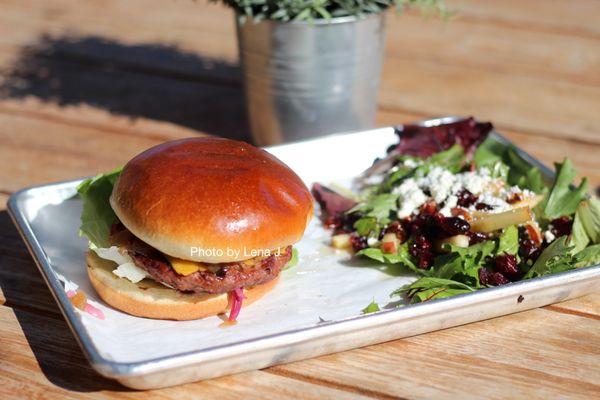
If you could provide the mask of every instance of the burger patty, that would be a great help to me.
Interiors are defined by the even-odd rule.
[[[240,287],[250,287],[262,284],[275,279],[283,268],[292,257],[292,247],[288,246],[279,253],[275,252],[269,256],[239,262],[216,264],[211,264],[210,269],[197,271],[185,276],[177,273],[163,256],[155,254],[148,255],[136,250],[128,251],[135,264],[146,271],[155,281],[166,284],[175,289],[185,292],[205,292],[213,294],[226,293]]]
[[[167,285],[177,290],[185,292],[205,292],[213,294],[226,293],[240,287],[249,287],[263,284],[276,278],[284,266],[288,263],[292,256],[292,245],[264,257],[258,257],[248,260],[230,263],[208,264],[201,264],[206,268],[187,275],[180,275],[173,269],[163,253],[137,238],[120,223],[115,223],[111,228],[109,240],[111,244],[122,248],[133,260],[136,266],[146,271],[153,280]]]

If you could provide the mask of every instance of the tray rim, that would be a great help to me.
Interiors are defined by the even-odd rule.
[[[117,362],[102,356],[70,302],[62,285],[52,270],[48,259],[29,222],[20,208],[19,201],[32,191],[52,187],[71,188],[86,178],[81,178],[27,187],[12,194],[7,203],[9,214],[27,247],[84,354],[94,369],[104,376],[115,379],[145,375],[229,357],[235,354],[266,350],[293,343],[303,342],[330,335],[341,334],[392,323],[414,316],[426,314],[482,302],[501,297],[510,297],[534,288],[542,282],[547,286],[561,286],[567,281],[581,281],[600,277],[600,265],[573,270],[477,291],[456,296],[363,315],[358,315],[335,321],[327,321],[319,324],[232,343],[195,350],[134,362]],[[546,178],[551,179],[554,174],[549,168],[517,146],[494,129],[491,134],[504,143],[511,144],[524,159],[532,165],[538,167]],[[335,134],[268,147],[267,150],[336,137],[342,137],[346,135],[392,128],[402,128],[403,124],[368,130]],[[465,117],[451,116],[419,121],[411,124],[429,126],[456,121]]]

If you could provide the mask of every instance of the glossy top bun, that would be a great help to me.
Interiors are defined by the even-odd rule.
[[[266,251],[293,244],[300,240],[313,213],[312,197],[301,179],[282,162],[269,153],[243,142],[219,138],[190,138],[163,143],[139,154],[126,164],[113,190],[110,200],[111,206],[122,223],[138,238],[170,256],[207,263],[234,262],[254,257],[253,251]]]

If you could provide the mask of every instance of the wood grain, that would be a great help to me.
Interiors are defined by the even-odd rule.
[[[598,85],[599,37],[572,34],[569,30],[525,29],[496,21],[519,21],[521,12],[531,17],[536,8],[514,4],[512,10],[493,1],[488,10],[473,1],[451,7],[464,9],[453,21],[446,23],[434,20],[424,21],[413,13],[398,19],[391,15],[387,53],[382,85],[381,104],[384,108],[410,112],[422,112],[432,115],[455,114],[473,114],[518,130],[557,137],[570,137],[597,144],[600,140],[596,127],[600,121],[595,111],[600,105],[600,89]],[[88,5],[76,8],[66,6],[68,2],[56,0],[50,3],[38,1],[33,9],[14,3],[2,17],[8,22],[27,17],[31,22],[10,33],[3,58],[13,61],[13,67],[23,68],[18,57],[25,58],[29,65],[50,73],[48,82],[61,78],[53,66],[56,59],[64,63],[98,63],[109,68],[125,68],[128,73],[148,75],[150,71],[200,85],[218,82],[238,92],[232,96],[209,89],[196,89],[212,98],[239,98],[239,83],[235,63],[237,59],[232,18],[229,11],[213,6],[203,7],[199,14],[197,5],[186,3],[165,11],[156,1],[161,16],[148,12],[139,15],[134,25],[119,3]],[[193,99],[183,103],[182,116],[178,117],[155,109],[147,110],[157,119],[178,120],[191,127],[205,131],[215,130],[214,125],[227,127],[228,119],[224,117],[212,126],[205,126],[206,114],[195,118],[186,103],[197,104]],[[145,113],[137,107],[103,103],[102,98],[83,98],[82,103],[99,105],[123,114],[136,116]],[[584,2],[566,14],[581,13],[581,26],[593,28],[592,19],[595,3]],[[52,93],[67,103],[74,100],[70,94],[42,87],[34,82],[33,95],[45,97]],[[539,6],[554,27],[562,14]],[[210,108],[210,115],[228,115],[228,101],[214,105],[219,113]],[[242,136],[244,127],[218,129],[217,135],[231,130]],[[558,0],[554,6],[563,13],[570,3]],[[138,78],[132,76],[129,84],[139,88]],[[135,11],[141,4],[134,1],[128,7]],[[201,94],[198,101],[213,107]],[[77,26],[77,30],[66,32],[64,26]],[[145,1],[146,9],[153,10],[153,2]],[[23,44],[30,44],[29,50],[21,54]],[[495,19],[490,19],[491,10],[496,10]],[[201,29],[202,35],[189,34]],[[175,90],[173,99],[181,98]],[[244,112],[237,102],[238,111]],[[456,96],[466,92],[469,96]]]
[[[123,387],[114,381],[100,377],[88,365],[64,321],[22,311],[0,306],[0,332],[2,339],[0,350],[0,398],[65,398],[69,399],[90,398],[139,398],[141,394]],[[182,388],[169,388],[146,392],[143,396],[148,399],[161,399],[198,398],[207,398],[258,399],[277,399],[294,396],[304,399],[320,399],[324,397],[346,399],[363,397],[356,393],[312,384],[300,380],[283,377],[258,371],[187,385]]]
[[[0,0],[0,210],[11,193],[25,186],[95,174],[122,164],[137,152],[163,141],[202,133],[248,140],[232,13],[222,7],[201,2],[149,0],[83,2],[75,7],[69,0]],[[598,363],[600,359],[600,297],[599,293],[536,310],[365,348],[211,381],[143,393],[132,392],[96,374],[84,358],[5,210],[0,212],[0,398],[278,398],[600,398]],[[415,11],[401,17],[389,15],[388,40],[377,124],[383,126],[448,114],[472,115],[493,122],[502,133],[548,165],[570,156],[581,175],[589,176],[593,186],[600,186],[600,114],[600,46],[599,1],[449,0],[449,7],[459,11],[450,23],[422,19]]]
[[[318,379],[333,383],[350,381],[364,388],[375,390],[389,396],[428,398],[530,398],[566,397],[571,398],[592,398],[600,392],[600,375],[595,366],[600,356],[598,332],[593,332],[599,321],[540,310],[533,310],[527,312],[427,334],[402,340],[269,369],[281,374],[292,373],[307,379]],[[507,360],[508,351],[512,356]]]

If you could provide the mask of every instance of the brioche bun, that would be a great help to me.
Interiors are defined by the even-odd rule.
[[[97,292],[104,301],[115,308],[135,316],[156,319],[185,320],[192,320],[225,313],[230,309],[231,303],[228,294],[213,295],[209,294],[195,294],[183,293],[147,279],[137,283],[133,283],[126,279],[120,278],[111,271],[117,267],[116,263],[98,257],[95,252],[90,250],[87,254],[87,270],[90,281]],[[260,298],[275,286],[279,277],[264,284],[249,288],[244,288],[244,305],[248,305]]]
[[[300,240],[313,213],[312,197],[303,182],[292,170],[270,153],[243,142],[211,137],[207,138],[190,138],[164,143],[139,154],[126,164],[112,192],[110,203],[120,221],[137,237],[167,255],[188,260],[209,263],[223,263],[240,261],[251,258],[250,252],[269,250],[290,245]],[[191,248],[200,249],[193,253]]]

